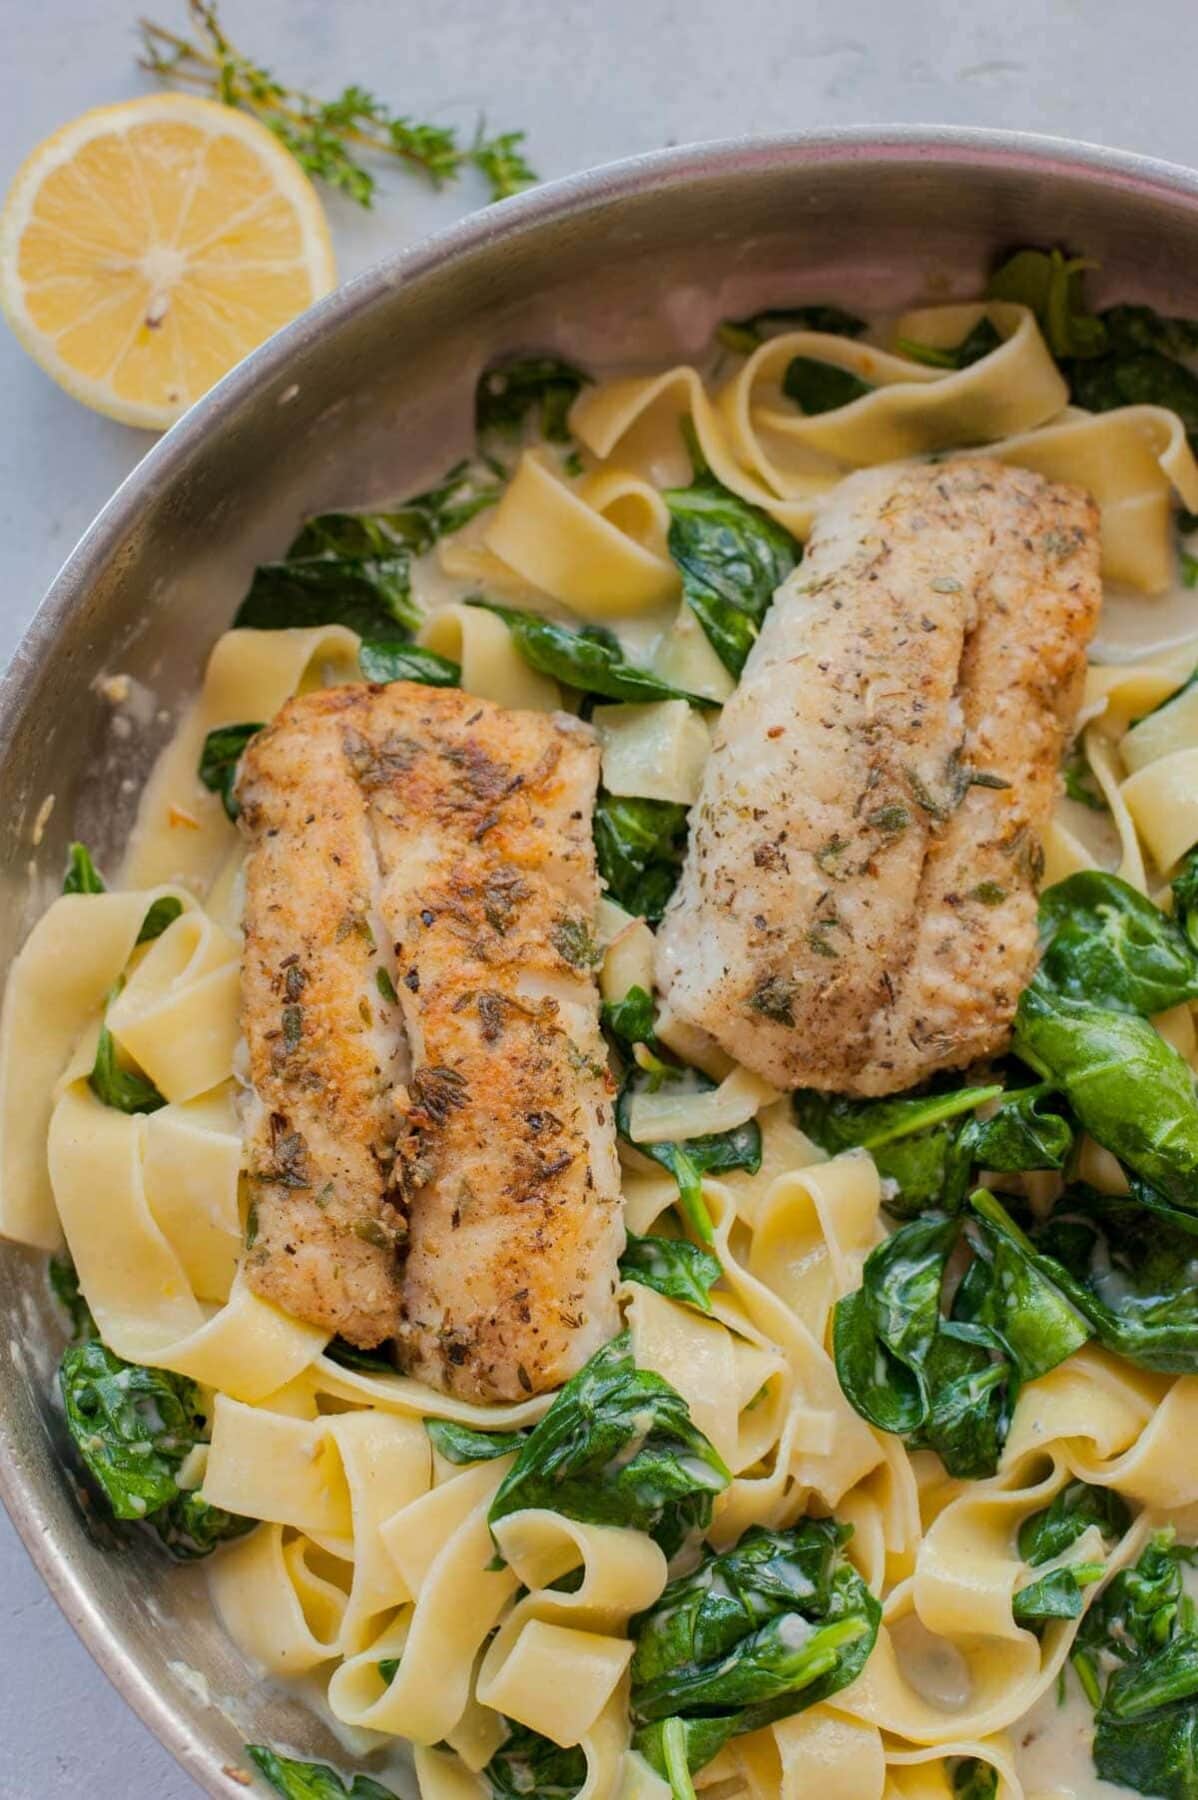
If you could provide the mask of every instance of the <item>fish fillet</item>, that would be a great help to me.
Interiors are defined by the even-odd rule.
[[[672,1013],[777,1085],[867,1094],[901,1091],[942,1068],[959,1067],[1004,1047],[1018,993],[1034,968],[1039,838],[1047,824],[1100,597],[1097,512],[1083,493],[984,459],[864,470],[841,483],[821,513],[802,564],[776,597],[737,691],[725,708],[693,820],[685,870],[658,937],[657,978]]]
[[[589,826],[598,776],[598,750],[590,729],[564,716],[508,711],[459,692],[396,682],[383,688],[342,688],[290,702],[265,738],[275,740],[273,784],[305,789],[315,746],[329,746],[343,811],[360,820],[375,951],[368,965],[351,934],[327,943],[334,913],[287,847],[296,841],[295,816],[275,822],[282,845],[264,845],[261,737],[249,747],[240,780],[252,842],[247,889],[247,952],[264,897],[270,857],[290,871],[293,909],[308,909],[327,958],[341,969],[347,955],[371,1014],[369,1037],[393,1046],[376,1082],[370,1162],[361,1161],[355,1202],[379,1220],[380,1229],[351,1225],[385,1263],[390,1287],[369,1341],[395,1336],[404,1367],[452,1393],[481,1402],[516,1399],[557,1386],[618,1328],[614,1294],[623,1234],[611,1088],[599,1026],[592,924],[599,893]],[[316,1317],[314,1288],[300,1280],[284,1242],[295,1230],[275,1221],[296,1198],[273,1189],[259,1197],[259,1234],[268,1256],[251,1261],[250,1280],[301,1318]],[[330,1203],[313,1222],[308,1258],[325,1272],[341,1264],[345,1222]],[[333,1063],[346,1056],[354,1034],[348,998],[326,1048]],[[256,1088],[261,1028],[246,985],[246,1027]],[[287,1092],[288,1121],[306,1134],[303,1093]],[[265,1109],[281,1098],[260,1093]]]

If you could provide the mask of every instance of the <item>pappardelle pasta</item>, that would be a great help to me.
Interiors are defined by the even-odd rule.
[[[877,328],[823,303],[725,323],[708,365],[600,380],[552,356],[515,357],[480,378],[475,451],[434,489],[381,511],[320,514],[253,582],[147,785],[123,867],[109,885],[83,845],[10,971],[0,1036],[0,1231],[45,1252],[72,1330],[59,1378],[84,1476],[111,1513],[207,1565],[218,1615],[261,1677],[301,1682],[375,1772],[352,1777],[259,1744],[250,1761],[283,1796],[390,1795],[389,1746],[410,1745],[421,1800],[693,1800],[1057,1800],[1103,1792],[1198,1797],[1198,1619],[1187,1586],[1198,1534],[1198,1315],[1193,1274],[1198,1215],[1198,537],[1198,327],[1130,305],[1089,312],[1074,263],[1020,251],[976,303],[926,307]],[[977,753],[1026,671],[987,691],[982,615],[931,554],[961,556],[970,531],[1010,638],[1084,602],[1087,553],[1105,588],[1079,711],[1045,690],[1028,700],[1052,819],[1007,832],[1001,882],[978,846],[1017,781]],[[949,946],[923,915],[968,920],[967,954],[988,975],[1036,911],[1027,969],[980,1019],[994,1054],[966,1055],[911,1027],[924,1079],[899,1085],[858,985],[875,977],[891,1009]],[[735,968],[704,969],[705,929],[733,833],[745,833],[733,886],[759,936],[738,1040],[774,1047],[730,1056],[694,993],[728,994]],[[840,753],[802,762],[802,804],[823,809],[796,889],[801,830],[778,830],[769,744],[834,729],[849,703],[864,709]],[[619,1143],[618,1208],[572,1248],[598,1298],[559,1295],[560,1356],[540,1312],[568,1208],[602,1205],[604,1132]],[[529,1257],[505,1332],[481,1350],[450,1299],[473,1267],[500,1269],[497,1237]],[[466,1127],[489,1094],[557,1082],[509,1143],[502,1115],[489,1126],[490,1196]],[[914,555],[923,598],[867,681],[853,661]],[[844,1082],[787,1080],[842,1015],[861,1043]],[[255,1020],[250,965],[284,914],[301,951],[270,963],[268,1024]],[[554,960],[542,969],[518,931],[545,878]],[[598,793],[570,813],[553,787],[574,754],[591,757]],[[346,1213],[346,1139],[371,1107],[360,1174]],[[1020,602],[1000,500],[1035,571]],[[859,528],[883,580],[834,562]],[[425,786],[430,742],[468,798]],[[352,886],[353,845],[382,870],[373,898]],[[374,1342],[363,1283],[381,1281],[389,1325]],[[571,1161],[580,1181],[513,1236]],[[862,609],[849,645],[835,616],[850,578]],[[264,841],[278,837],[293,879],[267,883]],[[850,806],[840,784],[860,742],[868,773]],[[923,1008],[963,1006],[958,966]],[[498,780],[491,733],[528,761]],[[575,1142],[568,1087],[595,1115]],[[733,784],[735,736],[760,731]],[[943,725],[948,763],[918,761]],[[892,727],[904,681],[919,699]]]

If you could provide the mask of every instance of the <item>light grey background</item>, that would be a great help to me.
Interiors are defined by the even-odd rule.
[[[291,82],[327,90],[357,80],[408,112],[468,126],[484,111],[493,128],[524,127],[533,164],[545,179],[641,150],[709,137],[866,123],[958,123],[1046,131],[1198,163],[1192,72],[1193,0],[925,0],[454,0],[223,0],[222,17],[229,34]],[[4,1517],[0,1518],[0,1800],[188,1800],[198,1792],[116,1697],[55,1609]],[[148,447],[151,438],[89,414],[54,387],[0,328],[0,651],[7,658],[56,569],[85,525]],[[6,186],[27,149],[82,109],[139,93],[150,85],[134,68],[136,0],[0,0],[0,185]],[[329,207],[343,276],[469,210],[482,196],[472,183],[435,195],[387,171],[372,215],[333,200]],[[182,0],[144,0],[152,17],[173,27],[183,19]]]

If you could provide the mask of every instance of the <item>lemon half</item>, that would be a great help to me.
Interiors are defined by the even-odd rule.
[[[308,176],[269,131],[249,115],[198,97],[162,93],[90,111],[45,140],[20,167],[0,214],[0,308],[30,356],[70,394],[101,413],[135,426],[163,430],[246,354],[336,284],[335,264],[323,209]]]

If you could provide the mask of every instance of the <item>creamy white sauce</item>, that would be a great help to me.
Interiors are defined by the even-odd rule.
[[[890,1631],[901,1673],[912,1689],[930,1704],[950,1713],[963,1710],[969,1705],[972,1695],[972,1681],[968,1661],[952,1642],[930,1631],[913,1612],[891,1625]]]
[[[1092,1800],[1125,1795],[1131,1791],[1100,1780],[1095,1772],[1091,1750],[1093,1735],[1093,1711],[1072,1674],[1067,1675],[1065,1702],[1060,1704],[1055,1684],[1030,1711],[1011,1728],[1016,1767],[1029,1800]]]

